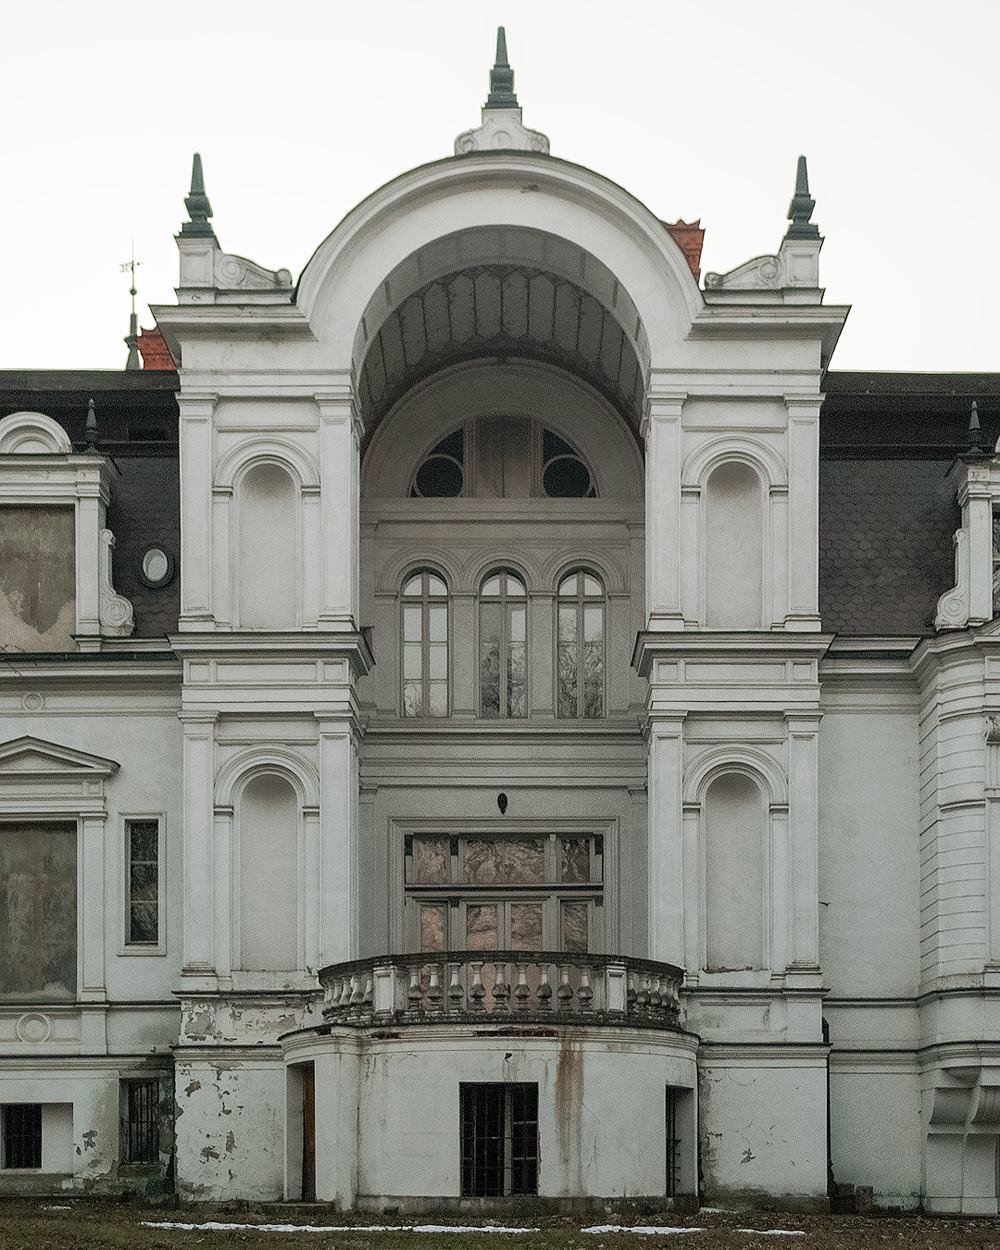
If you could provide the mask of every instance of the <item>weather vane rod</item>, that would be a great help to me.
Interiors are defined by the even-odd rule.
[[[124,340],[129,349],[128,359],[125,367],[127,371],[138,370],[142,368],[138,350],[138,331],[135,298],[137,293],[136,278],[136,270],[143,262],[135,260],[134,251],[134,239],[130,251],[130,260],[119,265],[119,271],[123,273],[128,272],[131,278],[130,289],[131,305],[129,334]]]

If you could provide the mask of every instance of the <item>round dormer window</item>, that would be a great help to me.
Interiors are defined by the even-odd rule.
[[[157,545],[152,545],[146,549],[142,557],[141,566],[141,578],[146,585],[152,588],[160,588],[168,584],[172,580],[174,573],[174,560],[165,549]]]

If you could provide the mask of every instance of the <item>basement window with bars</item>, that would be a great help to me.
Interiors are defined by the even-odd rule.
[[[149,1164],[158,1162],[160,1145],[160,1082],[155,1078],[129,1078],[121,1081],[121,1162],[127,1164]]]
[[[462,1083],[460,1087],[461,1191],[462,1197],[487,1197],[538,1194],[538,1083]]]
[[[8,1104],[0,1107],[0,1125],[3,1141],[2,1157],[4,1169],[40,1169],[42,1165],[42,1109],[40,1104]]]

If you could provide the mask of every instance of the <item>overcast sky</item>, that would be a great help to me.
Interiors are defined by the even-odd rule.
[[[225,249],[297,275],[320,241],[356,202],[404,169],[451,153],[455,134],[479,123],[498,22],[505,24],[524,122],[549,135],[553,154],[591,167],[623,185],[665,220],[700,218],[707,231],[702,269],[724,271],[780,244],[798,153],[807,153],[817,221],[826,240],[820,267],[828,301],[854,305],[833,364],[839,368],[1000,371],[995,294],[1000,268],[997,60],[1000,55],[1000,0],[473,0],[181,0],[140,4],[115,0],[0,0],[0,148],[6,285],[0,367],[119,368],[125,363],[129,280],[117,270],[135,239],[142,325],[153,324],[145,304],[171,303],[178,270],[175,243],[194,149],[202,152],[217,236]]]

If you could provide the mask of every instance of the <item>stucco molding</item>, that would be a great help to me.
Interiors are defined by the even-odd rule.
[[[277,774],[288,780],[295,790],[302,807],[318,807],[320,802],[319,776],[314,766],[298,752],[284,746],[262,743],[239,752],[224,763],[218,771],[215,781],[215,807],[235,808],[243,790],[250,781],[261,775]]]
[[[788,789],[786,777],[778,762],[767,752],[745,744],[725,742],[709,748],[700,754],[685,771],[683,801],[686,805],[698,806],[703,802],[704,796],[711,783],[720,776],[730,773],[738,773],[748,776],[760,786],[770,806],[783,806],[788,804]]]
[[[44,414],[31,411],[21,411],[9,415],[0,420],[0,455],[15,454],[72,454],[72,445],[66,432],[56,421]]]

